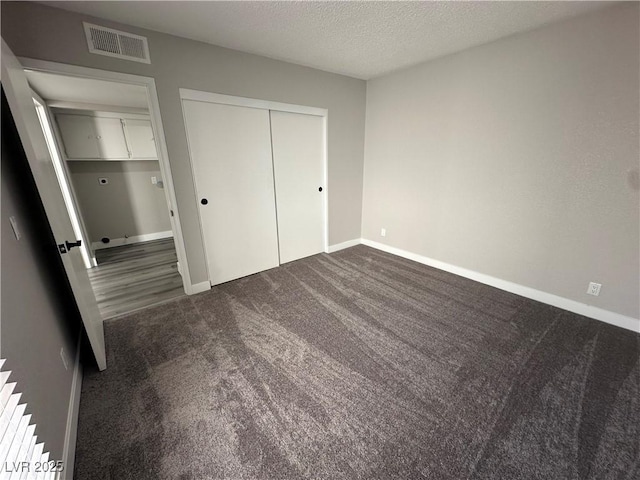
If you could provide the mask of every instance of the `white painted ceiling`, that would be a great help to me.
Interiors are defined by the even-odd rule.
[[[604,7],[612,2],[536,2],[505,2],[487,1],[465,2],[392,1],[382,2],[358,1],[299,1],[223,2],[201,1],[126,1],[122,2],[57,1],[42,3],[111,20],[324,70],[363,79],[369,79],[431,59]],[[154,45],[150,45],[152,62]]]
[[[148,110],[146,87],[106,81],[82,78],[32,71],[26,71],[27,78],[31,86],[44,100],[92,104],[116,107],[127,107]]]

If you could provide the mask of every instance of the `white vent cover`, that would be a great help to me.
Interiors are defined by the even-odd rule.
[[[85,33],[87,38],[88,46],[91,53],[109,56],[134,61],[151,64],[147,39],[148,38],[141,36],[84,22]]]

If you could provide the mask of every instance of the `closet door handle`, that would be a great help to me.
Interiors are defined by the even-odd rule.
[[[323,191],[323,188],[321,187],[319,187],[318,191],[321,192]]]
[[[207,205],[208,204],[208,200],[206,198],[202,198],[200,203],[203,205]]]

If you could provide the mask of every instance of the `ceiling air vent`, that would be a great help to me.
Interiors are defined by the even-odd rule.
[[[90,53],[109,56],[134,61],[151,64],[150,59],[147,38],[145,37],[88,23],[84,22],[84,26]]]

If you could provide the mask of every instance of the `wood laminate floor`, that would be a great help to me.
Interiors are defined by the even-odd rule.
[[[108,319],[167,301],[184,295],[181,277],[177,270],[177,257],[173,240],[170,238],[104,249],[95,251],[98,266],[87,271],[103,318]]]

